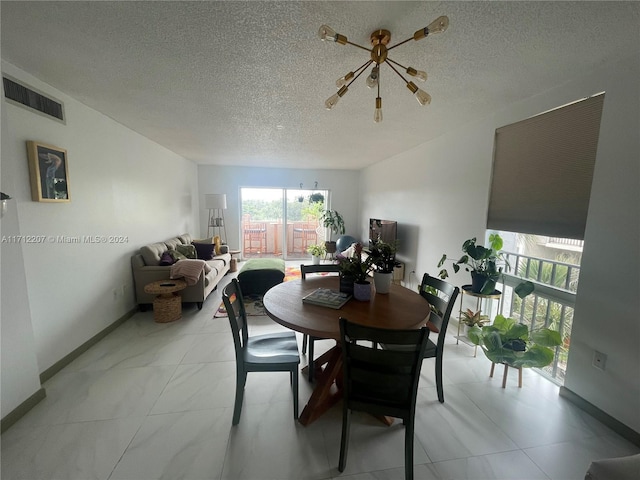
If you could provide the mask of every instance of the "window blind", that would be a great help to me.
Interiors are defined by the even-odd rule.
[[[487,223],[489,229],[544,235],[555,237],[583,239],[587,215],[604,98],[603,93],[497,129],[495,135],[493,164]]]

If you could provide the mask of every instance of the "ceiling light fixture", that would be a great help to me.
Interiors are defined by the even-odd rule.
[[[431,103],[431,96],[403,76],[396,67],[404,69],[407,74],[420,81],[426,81],[427,77],[426,72],[404,66],[388,57],[388,51],[412,40],[416,41],[431,35],[444,32],[448,28],[449,20],[447,16],[441,16],[426,27],[415,32],[413,36],[391,47],[387,47],[392,35],[388,30],[381,29],[370,34],[372,49],[367,48],[349,41],[346,36],[336,33],[332,28],[326,25],[321,26],[318,33],[320,40],[334,42],[343,45],[348,44],[370,52],[370,59],[354,71],[350,71],[336,81],[336,85],[339,89],[337,93],[328,98],[325,103],[326,109],[332,109],[338,102],[341,97],[348,91],[348,87],[372,64],[375,64],[365,82],[369,88],[377,88],[377,96],[375,101],[374,122],[378,123],[382,121],[382,100],[380,94],[380,65],[385,63],[401,78],[420,104],[425,105]]]

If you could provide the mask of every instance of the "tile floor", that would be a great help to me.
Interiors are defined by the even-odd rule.
[[[168,324],[154,324],[151,312],[138,313],[46,383],[47,398],[2,435],[2,479],[116,480],[177,479],[301,480],[306,479],[384,480],[404,479],[403,443],[405,434],[399,421],[387,428],[366,415],[354,415],[347,469],[342,475],[337,470],[341,422],[341,404],[307,428],[294,421],[287,373],[249,373],[241,421],[237,427],[230,426],[235,387],[234,352],[227,318],[212,318],[221,298],[218,290],[209,297],[201,311],[186,305],[181,320]],[[488,377],[490,364],[481,353],[474,359],[472,347],[456,344],[451,336],[446,347],[444,367],[445,403],[440,405],[435,394],[434,359],[425,360],[420,387],[416,419],[415,476],[417,480],[446,479],[582,479],[592,459],[640,453],[639,449],[557,395],[559,388],[531,371],[525,371],[523,389],[516,388],[517,375],[510,375],[507,389],[501,389],[501,367],[493,380]],[[266,317],[250,317],[250,329],[256,333],[282,329]],[[301,374],[300,401],[304,406],[312,388]],[[330,345],[329,341],[316,343],[318,354]]]

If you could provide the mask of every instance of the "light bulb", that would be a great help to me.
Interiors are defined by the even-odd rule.
[[[378,123],[382,122],[383,118],[382,110],[381,105],[381,97],[377,97],[376,100],[376,107],[374,111],[374,123]]]
[[[350,72],[348,73],[342,77],[341,77],[336,81],[336,85],[338,88],[341,87],[354,77],[354,72]]]
[[[414,77],[418,80],[423,82],[427,80],[427,73],[423,71],[417,70],[411,67],[406,68],[406,72]]]
[[[319,30],[318,33],[319,38],[323,41],[330,41],[335,42],[336,40],[336,33],[332,28],[327,25],[322,25]]]
[[[449,20],[447,16],[440,16],[430,24],[426,27],[428,31],[427,34],[433,34],[442,33],[447,30],[449,24]]]
[[[407,87],[414,95],[416,99],[421,105],[425,105],[430,104],[431,100],[431,96],[427,93],[420,89],[412,82],[408,82]]]
[[[377,65],[373,67],[371,72],[369,76],[367,77],[366,82],[367,86],[372,89],[373,88],[375,88],[378,84],[379,73],[379,69],[378,65]]]
[[[347,86],[342,86],[338,91],[337,93],[328,98],[325,102],[325,106],[327,110],[331,109],[337,104],[339,100],[348,90]]]
[[[449,24],[449,19],[445,16],[439,17],[426,27],[415,32],[413,37],[416,41],[426,37],[427,35],[434,34],[443,33],[448,28]]]

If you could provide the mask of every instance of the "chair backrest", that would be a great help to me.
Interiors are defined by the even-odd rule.
[[[424,273],[419,292],[438,313],[431,313],[430,320],[439,330],[437,345],[439,349],[443,347],[447,328],[452,310],[459,293],[459,288],[452,285],[440,279],[431,276],[426,273]]]
[[[328,264],[308,265],[300,264],[301,278],[306,280],[306,274],[311,273],[331,272],[335,272],[340,273],[339,264]]]
[[[246,313],[244,305],[243,296],[237,279],[233,278],[231,282],[223,289],[222,297],[229,320],[233,336],[237,362],[243,362],[243,352],[248,340],[248,330],[246,317]]]
[[[424,327],[418,330],[392,330],[364,326],[353,323],[344,318],[340,318],[340,325],[342,348],[345,401],[350,409],[381,415],[393,416],[397,418],[408,419],[414,415],[417,391],[422,362],[430,330]],[[402,350],[387,350],[373,347],[377,344],[392,344],[402,346]]]

